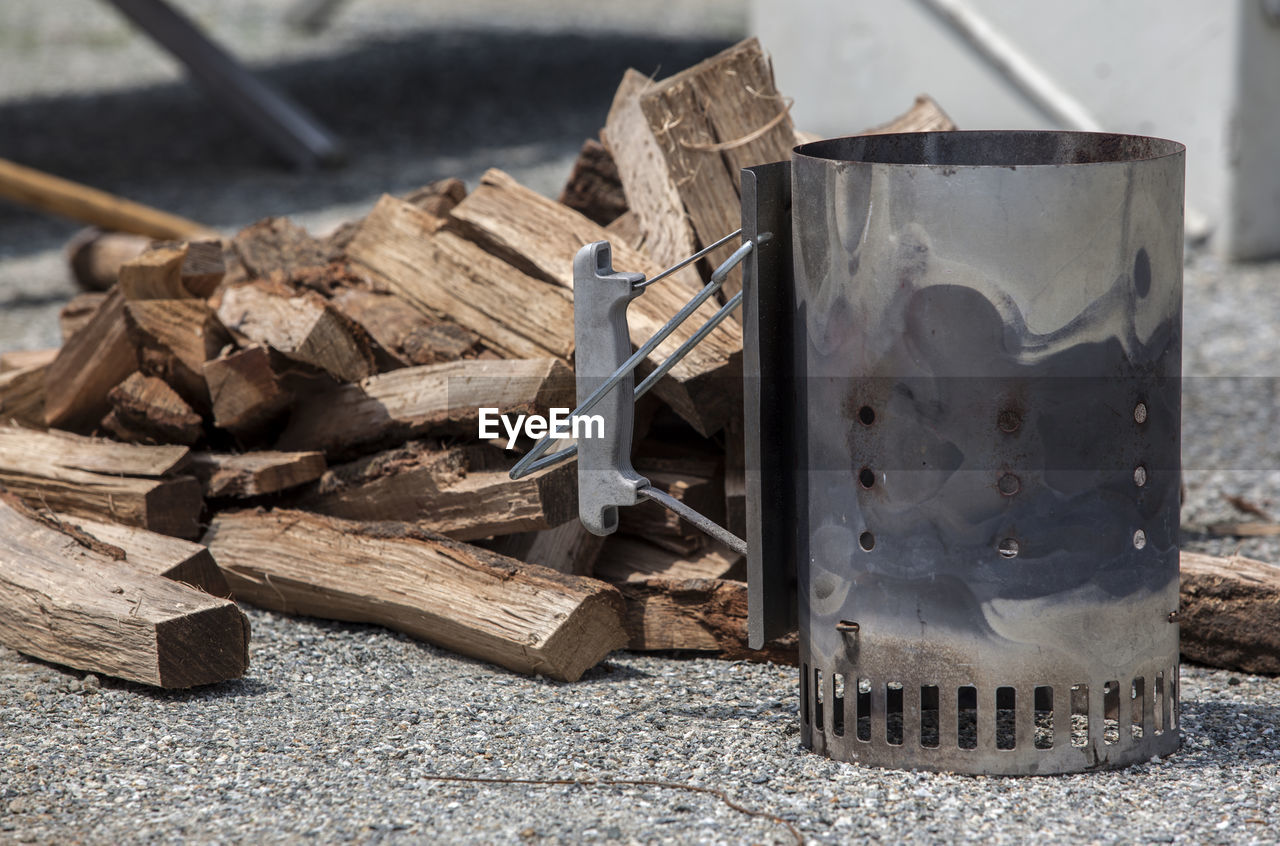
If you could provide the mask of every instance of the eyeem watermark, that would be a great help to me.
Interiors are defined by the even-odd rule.
[[[549,433],[554,438],[583,438],[604,437],[604,417],[600,415],[571,415],[571,408],[551,408],[549,416],[536,414],[502,415],[497,407],[480,407],[479,412],[479,437],[485,439],[500,438],[499,423],[507,436],[507,449],[513,449],[521,432],[536,441]]]

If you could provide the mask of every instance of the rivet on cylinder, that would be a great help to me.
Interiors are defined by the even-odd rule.
[[[1134,412],[1134,421],[1141,424],[1147,420],[1148,410],[1146,404],[1140,401],[1135,405]]]
[[[1014,473],[1005,473],[999,477],[997,484],[998,489],[1002,495],[1009,496],[1015,495],[1020,489],[1020,480]]]

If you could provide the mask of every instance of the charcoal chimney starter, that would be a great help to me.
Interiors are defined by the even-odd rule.
[[[896,768],[1013,775],[1064,773],[1128,765],[1178,749],[1178,567],[1182,262],[1184,146],[1173,141],[1102,133],[984,131],[859,136],[804,144],[786,161],[742,170],[742,244],[700,296],[714,295],[734,261],[743,265],[743,289],[724,309],[742,303],[748,537],[740,540],[655,489],[630,465],[630,403],[655,377],[636,386],[630,372],[647,350],[631,354],[624,311],[649,282],[612,269],[607,241],[585,247],[574,264],[579,409],[606,408],[607,437],[577,442],[580,511],[592,532],[612,532],[617,508],[654,498],[748,555],[751,646],[799,629],[801,738],[804,746],[838,760]],[[542,444],[524,462],[535,467]]]

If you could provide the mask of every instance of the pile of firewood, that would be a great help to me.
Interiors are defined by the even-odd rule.
[[[492,169],[469,194],[459,180],[445,180],[403,197],[384,196],[366,217],[318,239],[283,218],[260,221],[226,242],[156,243],[123,263],[109,260],[112,287],[77,297],[62,312],[62,348],[0,357],[0,531],[0,642],[46,660],[169,688],[239,677],[247,669],[249,634],[246,618],[227,597],[288,613],[383,624],[435,644],[519,671],[572,681],[616,647],[794,661],[794,640],[754,653],[745,647],[744,561],[652,502],[623,511],[619,533],[606,539],[588,534],[577,521],[575,466],[570,462],[513,482],[506,473],[529,443],[486,442],[478,436],[478,408],[520,414],[574,406],[572,258],[583,244],[608,238],[616,268],[651,275],[738,227],[738,168],[786,158],[803,135],[796,132],[758,44],[753,39],[660,83],[628,71],[599,140],[588,140],[559,203]],[[661,381],[636,411],[635,467],[659,488],[744,535],[740,327],[727,320]],[[628,309],[634,343],[644,341],[699,289],[727,248],[646,290]],[[881,132],[954,128],[934,103],[924,98]],[[711,302],[655,352],[648,366],[659,363],[716,310]]]

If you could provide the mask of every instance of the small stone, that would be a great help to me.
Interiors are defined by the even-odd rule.
[[[86,694],[92,694],[98,692],[101,686],[99,678],[94,674],[87,674],[80,682],[81,687]]]

